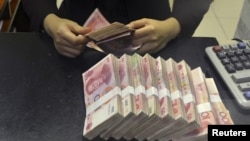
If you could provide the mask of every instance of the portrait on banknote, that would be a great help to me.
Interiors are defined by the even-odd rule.
[[[97,100],[106,93],[113,88],[114,84],[110,84],[110,82],[115,82],[110,80],[114,79],[111,72],[112,72],[111,68],[108,63],[104,63],[104,64],[93,70],[89,71],[87,75],[89,75],[88,78],[88,80],[86,82],[86,88],[85,86],[86,93],[90,99],[87,101],[91,101],[93,102]]]

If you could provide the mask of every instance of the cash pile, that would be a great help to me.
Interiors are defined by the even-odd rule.
[[[85,122],[83,132],[83,136],[91,140],[98,136],[106,140],[110,138],[130,140],[134,138],[140,141],[144,140],[153,141],[155,140],[164,141],[170,140],[175,141],[184,141],[207,140],[207,132],[208,125],[216,124],[229,125],[234,124],[229,112],[222,101],[213,78],[206,78],[200,67],[192,69],[184,60],[177,62],[171,58],[166,60],[161,57],[154,58],[148,54],[142,56],[136,53],[129,55],[125,54],[120,57],[109,54],[96,64],[82,74],[86,114]]]
[[[117,22],[109,23],[108,21],[103,15],[97,7],[91,14],[84,24],[83,26],[92,29],[92,31],[85,36],[90,40],[87,45],[87,47],[89,47],[103,53],[107,54],[111,53],[117,55],[115,56],[120,56],[125,53],[128,54],[132,54],[138,49],[142,46],[141,45],[137,45],[137,46],[132,45],[131,41],[133,37],[135,29],[131,29],[126,25],[122,23]]]

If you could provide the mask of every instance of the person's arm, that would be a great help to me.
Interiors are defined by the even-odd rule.
[[[49,36],[53,38],[54,44],[56,49],[58,53],[62,55],[70,58],[74,58],[80,55],[83,51],[88,41],[88,40],[84,35],[92,30],[89,29],[81,26],[77,23],[74,21],[59,16],[59,11],[56,4],[56,0],[24,0],[22,1],[23,3],[24,9],[28,15],[31,21],[31,25],[33,30],[36,31],[43,29]]]
[[[180,34],[180,36],[192,36],[196,29],[199,25],[204,15],[208,10],[210,6],[210,5],[213,0],[174,0],[172,15],[174,17],[179,21],[181,29]]]
[[[191,37],[200,23],[204,15],[208,10],[212,0],[174,0],[173,11],[166,19],[160,20],[146,18],[133,21],[129,24],[130,27],[136,29],[132,43],[134,45],[142,45],[140,49],[136,51],[141,54],[150,53],[154,53],[159,51],[166,46],[167,43],[172,40],[179,36],[184,36]],[[158,12],[160,10],[155,10]]]
[[[41,30],[42,28],[43,21],[47,15],[48,15],[52,13],[54,14],[58,14],[58,9],[56,5],[56,0],[22,0],[23,7],[31,22],[31,26],[32,30],[37,31]]]

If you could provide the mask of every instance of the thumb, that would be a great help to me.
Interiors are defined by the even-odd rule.
[[[72,29],[72,33],[73,32],[78,35],[79,34],[84,35],[90,32],[91,32],[91,28],[80,26],[79,24],[75,24]]]
[[[138,29],[144,26],[145,26],[146,22],[146,20],[144,19],[141,19],[137,20],[130,22],[127,26],[130,28],[134,29]]]
[[[84,35],[92,31],[92,29],[88,27],[81,27],[79,30],[79,34]]]

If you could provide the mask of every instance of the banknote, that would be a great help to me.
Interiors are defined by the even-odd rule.
[[[114,22],[109,25],[102,28],[96,30],[85,35],[89,38],[95,42],[95,43],[100,44],[104,42],[112,41],[112,40],[123,37],[128,36],[132,34],[133,34],[134,30],[129,28],[129,27],[123,24],[118,22]]]
[[[174,118],[172,105],[171,102],[171,97],[169,89],[169,82],[167,78],[166,64],[164,59],[163,58],[159,56],[158,58],[157,56],[155,63],[155,68],[156,76],[155,78],[157,82],[158,95],[159,99],[160,107],[161,111],[161,115],[162,119],[166,119],[170,118],[172,119]]]
[[[129,104],[133,105],[131,108],[133,109],[125,108],[124,109],[124,115],[127,115],[128,119],[129,118],[127,123],[125,123],[123,127],[118,129],[118,131],[115,131],[112,135],[112,137],[118,140],[122,138],[132,127],[137,117],[136,104],[136,99],[134,81],[132,73],[132,56],[130,55],[124,54],[124,55],[120,57],[119,62],[120,60],[120,67],[119,71],[120,77],[120,84],[122,91],[122,97],[125,97],[124,104],[123,102],[124,107],[128,107]]]
[[[180,81],[179,82],[180,87],[182,92],[182,96],[184,103],[187,119],[188,122],[195,122],[197,120],[196,105],[195,99],[191,82],[192,82],[191,77],[192,79],[190,72],[191,74],[191,69],[185,61],[186,60],[181,60],[183,61],[178,62],[177,67],[177,75]]]
[[[233,125],[234,123],[230,115],[230,113],[226,107],[225,106],[221,99],[219,92],[216,86],[215,82],[213,78],[207,78],[205,79],[208,90],[209,95],[211,104],[213,108],[213,112],[214,111],[217,123],[217,124],[224,125]]]
[[[125,131],[130,129],[129,124],[130,126],[136,117],[135,104],[135,94],[134,87],[132,81],[131,74],[130,70],[131,56],[125,54],[119,58],[119,71],[118,69],[119,75],[121,92],[122,104],[121,102],[123,109],[123,115],[124,119],[123,120],[118,126],[113,129],[111,129],[111,128],[101,135],[102,138],[107,139],[111,137],[112,137],[118,140],[123,137],[123,135]]]
[[[123,118],[122,107],[121,94],[118,71],[118,58],[111,54],[105,57],[96,64],[87,70],[82,74],[83,81],[84,95],[86,111],[84,134],[89,140],[109,129],[114,128],[117,124],[121,122]],[[110,125],[110,122],[113,122],[112,126],[107,126],[108,122]]]
[[[174,118],[172,112],[171,98],[169,92],[168,83],[166,78],[165,61],[163,58],[159,57],[157,57],[150,66],[152,66],[153,72],[154,70],[154,75],[152,75],[154,78],[156,82],[156,86],[158,93],[158,97],[159,101],[157,100],[159,103],[159,111],[158,111],[160,115],[159,116],[155,116],[154,123],[152,123],[140,133],[138,134],[136,138],[139,140],[145,139],[149,137],[149,136],[153,134],[160,129],[164,127],[173,121],[174,121]]]
[[[117,70],[118,68],[117,64],[118,58],[111,54],[109,54],[104,58],[96,64],[83,73],[82,75],[84,86],[84,93],[85,103],[86,107],[88,107],[97,101],[100,100],[106,99],[107,100],[111,98],[113,96],[120,93],[120,89],[119,82],[117,76],[118,76],[118,72]]]
[[[179,81],[177,75],[176,66],[177,64],[173,58],[170,58],[165,61],[166,65],[167,78],[169,83],[169,89],[171,97],[171,102],[173,110],[174,120],[175,118],[174,122],[167,126],[161,129],[153,135],[147,138],[150,140],[158,140],[162,138],[167,137],[173,133],[184,127],[188,124],[186,117],[186,114],[184,108],[184,103],[183,103],[181,90],[178,83],[179,83]]]
[[[87,20],[83,26],[88,27],[92,29],[92,31],[86,35],[90,40],[87,46],[101,52],[106,53],[112,53],[119,57],[126,53],[130,54],[134,53],[137,49],[141,47],[141,45],[135,46],[131,44],[133,36],[135,30],[130,28],[127,26],[121,23],[117,22],[109,23],[105,17],[102,14],[98,8],[96,8]]]
[[[145,81],[144,77],[141,75],[143,71],[142,70],[142,56],[136,53],[131,56],[131,73],[133,80],[133,84],[135,88],[136,104],[136,109],[138,114],[139,113],[143,111],[146,113],[144,114],[148,114],[147,111],[148,111],[148,107],[146,103],[147,102],[143,100],[146,99]]]
[[[177,72],[177,76],[179,81],[180,88],[182,92],[182,98],[184,103],[185,111],[187,119],[188,125],[186,125],[186,126],[171,134],[169,134],[161,139],[162,140],[169,140],[175,137],[184,135],[192,130],[199,128],[201,125],[199,116],[197,112],[195,98],[193,90],[193,87],[191,83],[192,81],[191,73],[191,69],[189,65],[184,61],[186,60],[181,60],[181,61],[177,63],[176,68]]]
[[[90,109],[86,108],[86,110],[90,114],[86,114],[86,115],[83,132],[83,136],[91,140],[97,136],[98,136],[103,132],[118,125],[123,119],[122,112],[121,99],[119,95],[116,95],[104,103],[97,109],[92,111],[88,111]]]
[[[202,71],[201,67],[194,68],[196,69],[191,70],[192,81],[194,89],[195,99],[196,99],[197,109],[201,123],[201,127],[191,131],[191,132],[188,133],[177,139],[176,140],[184,141],[199,140],[207,140],[208,126],[209,125],[217,124],[215,116],[209,99],[209,95],[206,84],[205,80],[205,76],[203,72]]]
[[[134,129],[135,129],[142,124],[148,119],[148,109],[146,92],[145,87],[145,81],[141,74],[142,74],[142,56],[136,53],[131,56],[131,69],[130,69],[133,80],[133,83],[135,88],[136,106],[136,113],[137,117],[134,121],[133,125],[131,125],[130,130],[124,134],[124,138],[128,140],[132,140],[130,139],[134,138]]]
[[[95,30],[100,29],[109,25],[110,25],[110,24],[100,11],[98,8],[96,8],[89,17],[86,21],[83,26],[86,27],[88,27],[92,29],[93,30]]]
[[[113,54],[109,54],[82,74],[84,96],[86,111],[86,116],[84,120],[84,125],[83,136],[91,140],[97,136],[99,136],[105,140],[112,138],[119,140],[123,138],[130,141],[134,138],[140,141],[146,140],[151,141],[164,141],[168,140],[177,141],[199,141],[207,139],[207,133],[208,125],[213,124],[230,125],[234,124],[229,111],[224,104],[221,98],[213,78],[206,78],[200,66],[193,69],[183,60],[177,62],[170,57],[166,60],[159,56],[155,58],[148,54],[142,56],[136,53],[131,55],[127,54],[117,57]]]
[[[127,54],[132,54],[141,46],[133,46],[132,43],[133,35],[135,30],[130,28],[127,26],[123,24],[118,22],[113,22],[115,23],[111,23],[110,25],[97,30],[86,34],[87,37],[91,40],[106,53],[112,53],[116,55],[116,56],[120,56],[126,53]]]
[[[89,17],[86,21],[83,26],[86,27],[87,27],[94,31],[98,29],[100,29],[109,25],[110,25],[110,24],[100,11],[98,8],[96,8]],[[87,47],[93,48],[94,49],[100,52],[101,52],[105,53],[104,52],[101,48],[92,41],[89,41],[87,45]]]
[[[154,69],[156,68],[154,66],[155,62],[155,58],[154,58],[149,54],[145,54],[142,58],[142,67],[143,73],[141,74],[145,81],[145,87],[147,99],[148,111],[148,117],[147,121],[146,121],[134,130],[134,134],[136,139],[141,140],[145,139],[148,134],[148,132],[150,132],[158,122],[161,118],[160,111],[160,105],[159,101],[157,85],[156,84],[156,80],[154,77],[156,74]]]
[[[177,119],[179,119],[183,120],[185,123],[186,119],[186,115],[184,110],[184,106],[182,98],[182,93],[179,84],[178,84],[179,82],[176,71],[176,67],[177,63],[171,58],[170,58],[165,61],[166,64],[167,76],[169,83],[169,88],[171,96],[172,102],[172,104],[174,115],[177,121]]]

